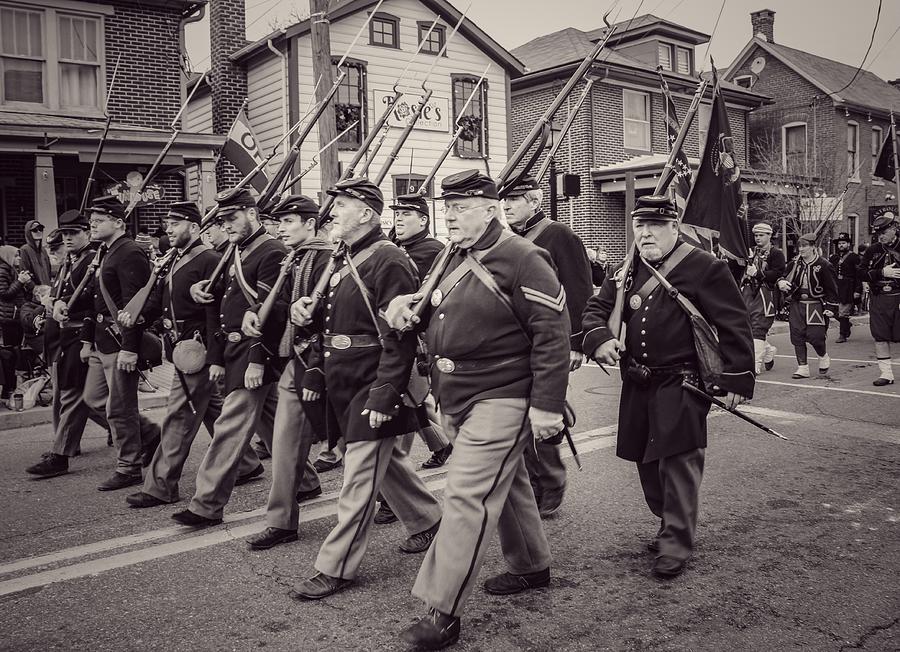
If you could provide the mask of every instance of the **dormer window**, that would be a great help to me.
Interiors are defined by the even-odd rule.
[[[691,75],[693,68],[691,58],[692,60],[692,53],[690,49],[683,47],[676,47],[676,59],[677,73],[685,75]]]
[[[658,43],[658,65],[664,70],[671,71],[673,70],[672,63],[672,46],[664,43]]]

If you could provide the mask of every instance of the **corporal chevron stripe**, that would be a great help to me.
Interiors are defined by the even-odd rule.
[[[566,298],[564,289],[561,285],[556,298],[542,292],[524,286],[520,286],[524,296],[528,300],[545,306],[558,312],[564,311]]]

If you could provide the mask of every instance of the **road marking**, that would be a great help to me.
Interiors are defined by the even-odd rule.
[[[230,528],[202,530],[200,534],[175,541],[157,544],[131,551],[42,571],[0,582],[0,597],[60,582],[96,575],[103,572],[208,547],[248,536],[259,531],[260,523],[255,521]],[[22,559],[0,566],[1,575],[78,558],[119,548],[151,542],[196,531],[186,526],[176,526],[74,547],[40,556]],[[608,436],[616,432],[616,426],[606,426],[573,434],[573,440],[578,443],[580,455],[613,446],[616,438]],[[331,492],[305,504],[300,513],[300,523],[335,516],[337,492]],[[443,489],[446,484],[446,469],[437,469],[419,475],[424,479],[432,478],[425,483],[427,488],[433,492]],[[226,516],[223,523],[237,523],[265,516],[265,507],[254,510]],[[571,458],[571,452],[566,448],[561,451],[563,458]]]
[[[873,396],[900,399],[900,394],[888,392],[880,392],[868,390],[862,390],[847,388],[828,387],[817,385],[806,385],[795,383],[766,380],[759,380],[757,377],[756,384],[767,384],[791,387],[800,389],[834,391],[841,392],[854,393]]]
[[[832,357],[829,359],[833,362],[838,362],[857,363],[874,365],[879,361],[872,359],[868,360],[846,359],[836,358]],[[778,354],[774,357],[796,360],[796,356],[791,355]],[[900,366],[900,360],[890,360],[892,365]]]

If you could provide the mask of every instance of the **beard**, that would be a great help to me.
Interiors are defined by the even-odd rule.
[[[659,260],[664,256],[662,249],[656,243],[650,244],[642,245],[639,252],[641,257],[642,258],[650,262],[654,262]]]

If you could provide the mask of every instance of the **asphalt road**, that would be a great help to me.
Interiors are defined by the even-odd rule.
[[[899,650],[900,639],[900,384],[879,390],[870,384],[877,377],[864,327],[848,343],[830,346],[834,360],[828,379],[789,380],[794,364],[785,334],[773,338],[780,351],[775,369],[763,375],[747,411],[790,438],[781,442],[722,412],[712,415],[697,550],[684,575],[664,583],[650,576],[651,555],[644,546],[657,527],[643,502],[635,469],[614,455],[615,413],[620,382],[591,365],[573,375],[571,396],[580,417],[576,430],[584,469],[579,472],[569,460],[570,484],[563,510],[545,523],[554,553],[552,586],[506,599],[476,591],[467,606],[459,650]],[[198,532],[175,525],[169,516],[185,504],[135,511],[124,506],[125,491],[100,494],[94,487],[111,472],[113,455],[100,431],[90,429],[68,475],[48,480],[31,480],[22,470],[49,448],[51,429],[45,426],[0,433],[0,650],[403,650],[396,633],[424,612],[409,592],[421,559],[396,550],[404,534],[401,525],[376,526],[360,577],[349,590],[318,603],[298,603],[287,597],[290,586],[310,575],[318,545],[333,524],[340,470],[324,474],[325,495],[302,508],[301,541],[264,552],[250,552],[241,538],[260,529],[269,476],[235,490],[224,525]],[[191,496],[194,473],[209,439],[201,431],[185,471],[182,497]],[[481,577],[505,570],[496,541]],[[428,485],[440,493],[443,472],[428,472]],[[428,454],[418,442],[413,457],[422,461]]]

